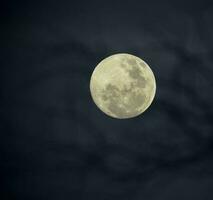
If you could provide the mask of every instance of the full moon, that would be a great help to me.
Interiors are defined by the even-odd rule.
[[[99,109],[109,116],[119,119],[123,119],[135,117],[139,115],[145,111],[151,104],[154,98],[156,90],[156,83],[154,75],[150,67],[143,60],[136,56],[124,53],[119,53],[108,57],[103,60],[97,65],[92,74],[90,82],[90,90],[92,98]]]

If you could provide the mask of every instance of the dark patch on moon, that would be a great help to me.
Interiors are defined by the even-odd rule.
[[[137,92],[133,89],[135,88],[134,83],[131,83],[131,87],[129,89],[126,87],[125,86],[123,90],[120,89],[114,85],[110,84],[107,85],[103,92],[102,99],[106,104],[109,111],[115,115],[124,118],[128,117],[133,116],[138,113],[139,115],[139,109],[143,104],[146,97],[145,95]],[[128,98],[128,101],[126,102],[125,103],[123,99],[126,97]]]
[[[145,88],[146,84],[146,80],[144,76],[141,75],[141,69],[140,71],[139,67],[133,65],[131,69],[126,70],[131,78],[132,78],[135,84],[135,86],[133,87]]]
[[[121,65],[125,70],[128,74],[131,79],[132,77],[132,79],[134,83],[134,87],[145,88],[146,84],[146,80],[144,76],[143,77],[143,73],[141,67],[144,66],[144,63],[142,63],[138,64],[136,60],[132,58],[126,58],[126,57],[122,60],[124,60],[121,64]],[[131,66],[131,68],[126,67],[128,66]]]

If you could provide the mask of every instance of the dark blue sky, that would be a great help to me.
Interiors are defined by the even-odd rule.
[[[1,27],[7,32],[3,44],[3,63],[0,69],[1,88],[0,109],[0,137],[2,155],[0,159],[3,186],[2,191],[3,199],[38,200],[137,200],[209,200],[213,199],[213,77],[213,5],[206,1],[142,1],[77,1],[57,2],[45,1],[11,2],[3,12],[4,22]],[[142,58],[150,65],[156,77],[157,91],[153,104],[143,115],[129,120],[117,120],[104,115],[95,105],[90,97],[89,86],[90,77],[94,67],[104,58],[118,52],[126,52]]]

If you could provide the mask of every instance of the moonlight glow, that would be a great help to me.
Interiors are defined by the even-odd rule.
[[[156,84],[154,75],[152,71],[148,65],[144,61],[137,57],[132,55],[128,54],[121,53],[110,56],[100,62],[95,69],[91,77],[90,84],[90,89],[92,97],[95,103],[103,112],[112,117],[120,119],[129,118],[137,116],[145,111],[149,107],[152,102],[155,95],[156,88]]]

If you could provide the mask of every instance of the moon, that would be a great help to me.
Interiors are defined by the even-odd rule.
[[[108,57],[101,61],[95,68],[92,74],[90,81],[90,90],[92,98],[95,103],[99,109],[109,116],[114,118],[121,119],[125,119],[135,117],[139,115],[145,111],[151,104],[154,98],[156,91],[156,83],[154,75],[150,67],[140,58],[130,54],[124,53],[119,53]]]

